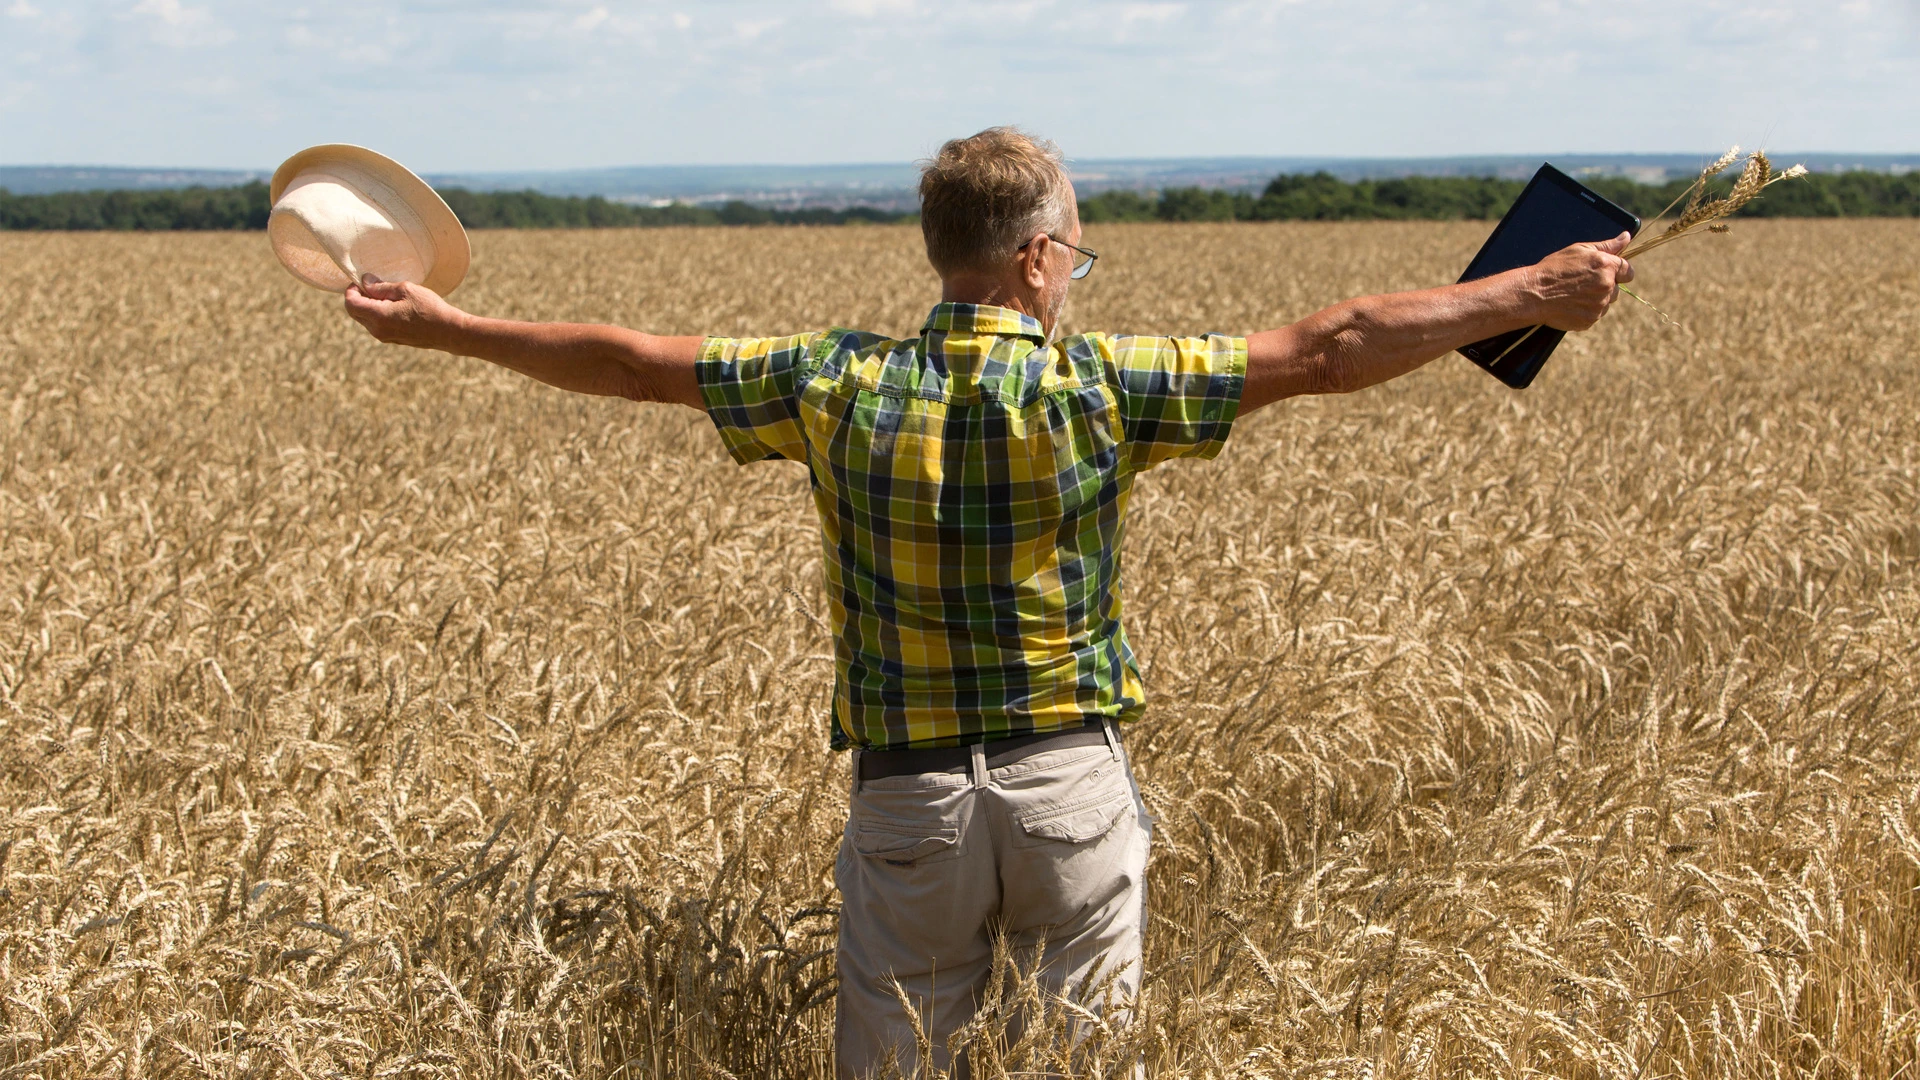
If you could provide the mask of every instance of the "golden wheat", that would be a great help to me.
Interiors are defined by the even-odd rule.
[[[1765,188],[1775,183],[1806,176],[1805,165],[1795,164],[1783,172],[1775,172],[1767,155],[1762,150],[1751,153],[1727,196],[1710,200],[1705,198],[1710,185],[1738,156],[1738,147],[1734,147],[1719,159],[1703,168],[1691,185],[1655,218],[1662,218],[1684,200],[1685,206],[1680,216],[1659,234],[1635,241],[1622,254],[1629,259],[1701,230],[1714,233],[1730,232],[1730,225],[1724,221],[1761,195]]]
[[[474,362],[379,346],[274,266],[258,236],[0,236],[0,1076],[818,1076],[830,1073],[834,857],[847,763],[824,750],[829,657],[810,499],[796,466],[732,467],[697,414],[561,395]],[[1063,1046],[1072,1010],[1036,997],[1017,956],[967,1040],[982,1072],[1124,1073],[1137,1055],[1162,1076],[1914,1076],[1920,1038],[1920,769],[1914,745],[1920,671],[1920,383],[1914,223],[1763,222],[1641,269],[1690,314],[1685,332],[1629,310],[1568,341],[1532,391],[1511,393],[1458,359],[1356,397],[1288,402],[1245,420],[1218,461],[1164,467],[1140,483],[1124,562],[1129,616],[1154,703],[1130,739],[1156,830],[1147,983],[1136,1021]],[[614,320],[663,332],[774,333],[837,323],[912,333],[937,294],[911,228],[480,234],[465,305],[494,315]],[[1133,331],[1251,331],[1352,294],[1450,281],[1484,236],[1484,225],[1285,225],[1096,227],[1101,271],[1076,289],[1074,324]],[[1042,1019],[1012,1036],[1005,1021],[1023,1005]]]

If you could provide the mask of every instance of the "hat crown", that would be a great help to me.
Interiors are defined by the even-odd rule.
[[[424,282],[432,269],[432,244],[417,216],[395,201],[379,197],[385,193],[365,178],[350,175],[357,170],[336,166],[325,172],[308,172],[292,182],[272,211],[269,223],[270,237],[279,249],[294,255],[296,275],[320,287],[341,291],[368,272],[383,281]]]
[[[311,148],[291,158],[276,172],[268,233],[277,258],[298,278],[317,287],[340,293],[369,273],[382,281],[420,283],[445,294],[458,284],[467,269],[468,247],[463,228],[433,189],[396,162],[359,147],[332,145]]]

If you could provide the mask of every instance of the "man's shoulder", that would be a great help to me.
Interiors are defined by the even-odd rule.
[[[798,356],[814,351],[826,331],[807,331],[798,333],[756,337],[738,337],[723,335],[709,335],[702,340],[697,356],[699,361],[709,363],[766,357],[775,358]]]
[[[823,373],[847,372],[874,364],[897,365],[910,360],[922,352],[923,337],[904,337],[846,327],[833,327],[819,334],[811,349],[811,367]]]
[[[1245,338],[1216,331],[1211,331],[1195,334],[1160,334],[1101,331],[1086,331],[1060,339],[1062,344],[1084,339],[1090,347],[1110,352],[1147,351],[1163,351],[1198,347],[1229,346]]]
[[[708,336],[701,344],[696,361],[697,374],[703,386],[771,379],[784,385],[788,391],[824,376],[831,382],[871,367],[897,367],[912,360],[923,339],[894,337],[874,332],[839,326],[802,333],[759,337]]]
[[[832,327],[821,335],[821,351],[868,354],[885,351],[890,352],[905,347],[913,347],[922,339],[918,337],[897,337],[876,332],[845,327]]]

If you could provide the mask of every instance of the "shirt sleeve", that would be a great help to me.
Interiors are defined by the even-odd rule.
[[[798,374],[821,333],[810,333],[784,337],[749,339],[709,338],[702,342],[696,365],[696,376],[707,411],[730,454],[740,464],[771,458],[806,461],[806,446],[797,401]]]
[[[1223,448],[1238,410],[1244,385],[1247,360],[1247,339],[1222,335],[1181,338],[1125,335],[1109,337],[1108,377],[1118,400],[1131,467],[1140,472],[1170,458],[1213,458]]]

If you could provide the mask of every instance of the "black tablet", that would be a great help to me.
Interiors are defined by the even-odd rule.
[[[1637,233],[1641,225],[1639,218],[1600,196],[1550,164],[1543,164],[1495,228],[1459,280],[1464,282],[1532,264],[1572,244],[1610,240],[1622,232]],[[1566,332],[1536,325],[1466,345],[1458,351],[1509,386],[1517,389],[1528,387]]]

